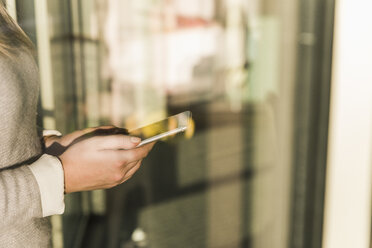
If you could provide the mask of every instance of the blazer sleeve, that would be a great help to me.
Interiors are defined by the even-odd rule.
[[[63,172],[62,167],[58,159],[49,155],[43,155],[34,162],[30,164],[25,163],[14,166],[9,166],[17,161],[14,159],[7,161],[8,157],[13,157],[11,150],[23,145],[20,141],[14,142],[9,146],[8,140],[19,133],[13,133],[9,137],[8,126],[13,127],[17,131],[19,121],[11,121],[14,112],[23,107],[15,104],[8,99],[13,99],[13,95],[19,91],[23,92],[15,80],[19,80],[19,75],[15,74],[11,69],[7,60],[0,56],[0,162],[0,233],[9,226],[22,225],[25,219],[39,218],[54,214],[61,213],[61,208],[52,210],[55,198],[50,195],[57,195],[62,202],[64,211],[63,196]],[[30,68],[23,68],[23,70],[30,70]],[[34,114],[32,113],[21,113],[24,114]],[[25,157],[30,156],[25,153]]]
[[[55,157],[50,155],[44,154],[36,161],[29,165],[25,165],[14,168],[4,169],[0,171],[0,230],[10,225],[15,225],[20,220],[27,218],[40,218],[63,213],[65,208],[64,201],[64,186],[63,170],[59,160]]]
[[[16,225],[25,218],[33,218],[42,217],[42,210],[40,194],[37,182],[29,167],[25,166],[22,166],[15,169],[5,169],[0,171],[0,216],[1,220],[0,222],[1,230],[7,226]]]

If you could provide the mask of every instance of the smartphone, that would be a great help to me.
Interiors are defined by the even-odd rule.
[[[159,140],[164,139],[168,137],[176,135],[178,133],[185,132],[189,126],[192,117],[190,111],[186,111],[175,115],[171,116],[165,119],[134,130],[129,130],[129,134],[133,136],[140,137],[142,140],[137,147]]]

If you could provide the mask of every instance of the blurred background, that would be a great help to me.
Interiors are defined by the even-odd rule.
[[[164,248],[189,247],[232,248],[236,247],[267,248],[369,247],[371,214],[370,199],[370,151],[372,104],[370,100],[372,79],[365,63],[371,56],[371,39],[358,39],[367,31],[357,24],[372,24],[367,12],[360,12],[363,8],[351,9],[356,3],[369,1],[301,0],[32,0],[7,0],[7,7],[36,45],[40,70],[41,90],[39,125],[47,129],[56,129],[65,134],[84,127],[111,124],[132,129],[187,110],[192,111],[194,132],[179,140],[158,143],[133,178],[124,184],[112,189],[66,195],[65,215],[52,217],[54,247]],[[354,25],[344,24],[349,33],[340,31],[342,16],[354,20]],[[367,73],[356,80],[353,71],[347,77],[343,73],[351,68]],[[359,49],[342,41],[346,37],[359,42]],[[344,55],[337,47],[345,46],[354,51]],[[343,159],[347,153],[351,159]]]

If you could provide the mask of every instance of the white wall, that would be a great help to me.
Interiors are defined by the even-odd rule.
[[[323,248],[367,248],[370,244],[371,202],[371,157],[372,147],[371,143],[372,137],[372,0],[338,0],[336,4],[335,34],[331,104],[328,163],[327,168],[326,199]]]

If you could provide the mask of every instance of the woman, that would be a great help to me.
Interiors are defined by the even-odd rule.
[[[122,134],[114,134],[109,130],[121,130],[110,127],[93,128],[75,132],[62,137],[53,136],[44,139],[39,137],[36,125],[36,108],[39,88],[38,83],[38,72],[32,53],[33,46],[25,34],[7,13],[0,0],[0,218],[0,247],[50,247],[51,231],[47,216],[64,213],[64,194],[79,191],[109,188],[128,180],[139,168],[142,160],[152,148],[153,144],[146,145],[136,149],[140,139]],[[52,143],[63,149],[56,153],[45,154],[44,144],[48,149]],[[80,139],[87,133],[94,133],[107,129],[110,134],[96,136]]]

